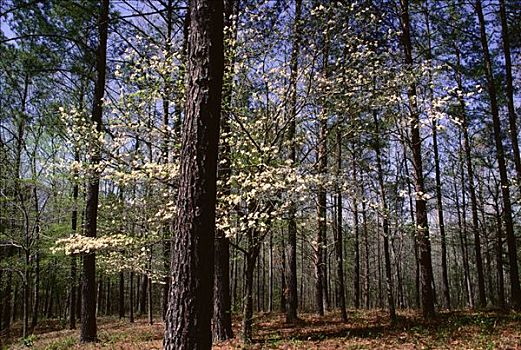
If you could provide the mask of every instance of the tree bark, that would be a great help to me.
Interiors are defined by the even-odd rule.
[[[503,252],[502,245],[503,239],[502,224],[501,213],[499,205],[499,189],[497,189],[497,194],[494,199],[495,204],[496,218],[496,263],[497,283],[498,301],[497,305],[501,310],[505,309],[506,304],[505,303],[504,276],[503,275],[503,258],[502,256]]]
[[[354,223],[353,221],[354,229],[354,285],[355,307],[356,309],[360,308],[361,297],[360,280],[360,243],[359,234],[360,230],[359,225],[358,198],[358,192],[356,189],[353,198],[353,207]],[[356,159],[353,159],[353,178],[355,185],[357,184]],[[337,145],[338,149],[337,153],[341,153],[341,146]],[[342,210],[341,202],[340,200],[338,206],[339,210]],[[341,160],[338,160],[338,167],[340,167]],[[341,196],[340,192],[338,192],[337,196]],[[337,215],[342,215],[342,213],[337,213]],[[339,218],[339,224],[341,224],[341,220]],[[337,140],[337,143],[340,143],[340,140]]]
[[[282,313],[286,313],[287,311],[287,297],[286,299],[287,291],[286,275],[285,271],[282,271],[281,275],[281,279],[280,306],[280,312]],[[282,265],[286,267],[286,247],[284,239],[284,235],[282,233],[282,247],[281,251],[282,259]]]
[[[325,258],[326,232],[326,192],[324,186],[319,184],[318,189],[317,214],[318,227],[316,240],[315,275],[316,273],[315,292],[315,312],[321,316],[324,315],[326,264]],[[327,121],[322,117],[319,122],[320,126],[320,132],[318,150],[318,173],[324,175],[326,171],[327,163],[326,147]]]
[[[474,307],[473,291],[470,276],[470,267],[468,254],[467,235],[466,205],[465,186],[465,174],[463,162],[462,158],[460,162],[461,186],[461,210],[460,212],[459,193],[455,182],[454,184],[455,190],[456,208],[458,216],[459,235],[464,271],[464,283],[468,300],[468,306],[472,308]],[[461,134],[460,136],[460,145],[461,143]]]
[[[73,255],[70,258],[70,280],[71,292],[69,310],[69,329],[76,329],[76,302],[77,294],[76,296],[77,280],[77,257]],[[78,214],[78,204],[79,186],[77,182],[75,182],[73,188],[73,209],[71,215],[71,231],[75,234],[77,230]],[[75,160],[79,162],[79,154],[78,150],[75,150]]]
[[[121,319],[125,317],[125,291],[124,276],[124,272],[121,271],[119,274],[119,284],[118,305],[118,310],[119,318]]]
[[[297,145],[295,141],[297,111],[296,107],[297,99],[298,53],[299,55],[301,36],[300,25],[302,10],[302,0],[295,0],[295,16],[293,26],[293,38],[291,55],[290,60],[289,97],[289,117],[288,138],[290,142],[289,159],[294,166],[297,159]],[[286,323],[292,324],[298,320],[297,310],[298,306],[297,277],[297,227],[295,218],[296,212],[295,204],[291,202],[288,213],[288,264],[286,270],[288,283],[287,290]]]
[[[147,276],[148,288],[148,294],[147,292],[148,300],[148,320],[150,325],[154,324],[153,323],[153,301],[152,278]]]
[[[450,289],[448,275],[446,238],[443,207],[442,194],[441,177],[440,162],[438,142],[437,132],[438,124],[437,120],[433,116],[432,125],[432,134],[434,158],[435,170],[435,177],[436,197],[438,220],[441,241],[442,289],[446,308],[450,310],[451,308]],[[432,50],[429,9],[428,10],[428,3],[425,9],[425,14],[427,37],[427,58],[430,62],[433,59]],[[428,91],[432,106],[433,95],[434,93],[431,87],[432,81],[431,73],[429,73],[429,86]]]
[[[38,322],[39,309],[40,299],[40,254],[39,250],[40,230],[40,213],[38,196],[37,192],[36,187],[33,187],[33,194],[35,205],[35,213],[36,217],[34,227],[34,240],[35,252],[33,258],[35,260],[34,275],[33,297],[32,304],[32,317],[31,324],[29,329],[32,334]]]
[[[369,242],[368,221],[367,217],[367,213],[365,189],[364,180],[363,175],[361,180],[362,202],[362,214],[363,226],[365,258],[365,275],[364,284],[365,304],[365,308],[368,309],[370,308],[370,298],[371,294],[370,275]]]
[[[417,109],[416,92],[416,85],[412,82],[408,88],[408,92],[411,122],[411,135],[413,159],[416,186],[416,220],[420,259],[422,309],[424,318],[432,318],[435,316],[433,283],[434,283],[433,277],[431,251],[428,224],[426,201],[423,196],[425,193],[422,159],[420,127],[420,116]],[[401,16],[402,38],[406,65],[411,69],[413,64],[409,14],[409,0],[400,0],[401,8]]]
[[[134,323],[134,302],[135,298],[134,287],[134,275],[135,275],[133,271],[130,272],[129,285],[129,321],[130,323]]]
[[[253,254],[251,250],[247,253],[245,257],[246,261],[245,280],[245,284],[243,313],[242,336],[243,342],[247,344],[251,343],[252,339],[253,327],[253,292],[254,272],[256,257],[259,254]]]
[[[510,187],[502,140],[501,122],[500,121],[497,100],[496,86],[495,85],[491,58],[488,45],[485,23],[481,2],[481,0],[476,0],[475,4],[480,26],[480,35],[485,66],[485,72],[487,83],[487,89],[490,100],[490,105],[492,117],[496,150],[496,155],[499,169],[501,188],[503,203],[503,218],[506,236],[510,269],[509,270],[511,289],[512,307],[516,310],[521,310],[521,290],[518,271],[517,248],[516,239],[514,231],[510,193]]]
[[[177,203],[178,208],[172,258],[171,273],[172,282],[169,294],[169,301],[163,345],[165,349],[190,350],[210,349],[212,344],[211,326],[213,293],[215,220],[217,164],[219,132],[224,65],[223,42],[223,0],[194,0],[189,3],[190,18],[188,67],[184,126],[182,142],[179,189]]]
[[[229,239],[223,230],[216,230],[215,247],[214,297],[213,334],[215,340],[222,341],[233,338],[231,314],[230,275],[230,256]],[[234,46],[226,47],[227,51],[225,57],[224,69],[223,90],[221,118],[221,127],[223,136],[220,147],[218,171],[217,175],[222,185],[220,192],[223,198],[227,198],[231,192],[229,181],[231,174],[230,143],[229,145],[230,130],[230,115],[232,98],[233,78],[233,54]],[[238,14],[235,0],[224,0],[224,11],[225,43],[232,43],[235,38],[236,26],[233,21],[234,15]]]
[[[390,231],[389,228],[389,208],[388,208],[386,192],[384,184],[381,150],[382,145],[379,136],[379,122],[376,110],[373,114],[374,119],[376,140],[375,143],[376,162],[378,174],[378,179],[381,202],[381,208],[383,219],[383,232],[384,254],[385,265],[386,287],[387,300],[388,304],[390,318],[392,323],[396,323],[396,317],[395,304],[393,292],[392,268],[391,264],[389,242]]]
[[[146,314],[147,310],[147,305],[146,307],[147,301],[148,280],[148,276],[146,274],[142,274],[140,279],[140,288],[139,292],[138,315],[142,315]]]
[[[475,179],[472,161],[470,138],[468,132],[468,121],[467,119],[465,102],[463,96],[459,95],[458,100],[462,121],[461,127],[463,135],[463,143],[469,188],[469,192],[471,204],[472,224],[472,230],[474,237],[474,247],[475,251],[476,267],[478,278],[478,306],[482,307],[486,306],[486,300],[482,258],[481,245],[481,240],[479,234],[479,225]],[[460,50],[456,45],[455,49],[456,55],[456,66],[457,68],[456,77],[458,89],[463,92],[463,85],[461,75]]]
[[[97,340],[96,307],[96,261],[94,251],[83,255],[82,277],[82,301],[80,339],[81,343],[94,342]],[[95,85],[94,97],[91,118],[98,132],[102,132],[102,115],[103,111],[102,106],[105,89],[106,64],[109,12],[109,0],[102,0],[100,7],[99,22],[99,40],[96,58],[96,71],[97,75]],[[99,174],[95,173],[89,180],[87,188],[86,215],[85,235],[88,237],[96,237],[97,225],[97,215],[99,195]],[[99,163],[101,156],[96,150],[90,161],[94,166]]]
[[[337,271],[337,286],[338,305],[340,308],[342,320],[346,322],[347,318],[345,294],[344,271],[343,248],[343,204],[341,186],[337,183],[336,194],[336,232],[335,247]],[[336,135],[336,151],[337,181],[340,181],[342,169],[342,132],[339,126],[337,126]],[[357,290],[356,281],[355,284],[355,295],[359,303],[359,285]],[[356,218],[356,226],[358,223],[358,219]],[[356,232],[358,232],[358,227],[355,228]],[[358,257],[356,251],[354,256]]]
[[[505,0],[499,0],[501,26],[503,50],[505,63],[505,71],[506,87],[505,91],[507,96],[507,103],[509,120],[510,136],[514,161],[517,177],[517,184],[521,190],[521,158],[519,148],[518,137],[517,118],[514,105],[514,93],[512,73],[512,62],[510,48],[510,41]]]

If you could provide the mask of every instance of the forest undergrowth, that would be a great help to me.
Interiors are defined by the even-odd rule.
[[[235,318],[233,324],[236,337],[232,340],[214,344],[213,349],[225,350],[232,349],[430,349],[521,349],[521,313],[511,312],[505,313],[494,310],[478,311],[463,310],[439,313],[434,321],[424,321],[416,311],[398,311],[398,321],[392,325],[385,310],[349,310],[347,323],[342,322],[339,314],[331,312],[322,317],[311,314],[302,314],[299,322],[294,325],[286,325],[284,315],[276,313],[255,314],[254,341],[247,347],[240,341],[240,318]],[[125,320],[109,317],[99,319],[99,341],[94,344],[81,345],[78,341],[78,331],[63,329],[63,324],[56,320],[43,321],[35,330],[35,334],[24,339],[19,337],[20,327],[14,326],[10,335],[2,334],[3,349],[36,349],[41,350],[90,349],[161,349],[164,329],[164,324],[160,321],[150,325],[146,319],[138,319],[132,324]]]

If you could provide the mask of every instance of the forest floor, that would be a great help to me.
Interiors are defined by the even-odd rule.
[[[395,325],[391,325],[384,310],[350,310],[348,323],[343,323],[337,313],[329,313],[323,317],[307,314],[300,315],[302,320],[298,325],[292,326],[285,325],[283,314],[258,314],[255,319],[254,340],[248,349],[436,349],[521,349],[521,313],[499,313],[492,311],[459,311],[439,313],[437,319],[429,322],[424,322],[416,311],[398,311],[399,319]],[[99,319],[98,343],[89,345],[78,345],[79,331],[60,329],[63,325],[56,321],[45,321],[35,331],[35,335],[25,339],[11,337],[10,344],[0,348],[17,349],[40,349],[44,350],[87,349],[161,349],[163,330],[163,323],[149,325],[146,319],[138,319],[133,325],[125,321],[107,317]],[[246,349],[238,338],[231,341],[214,344],[214,349]],[[240,332],[240,318],[233,322],[236,334]],[[4,344],[8,339],[3,338]]]

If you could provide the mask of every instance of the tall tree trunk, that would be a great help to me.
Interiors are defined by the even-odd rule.
[[[288,137],[290,144],[289,159],[294,166],[297,159],[297,144],[295,140],[297,111],[296,107],[297,99],[298,53],[299,55],[301,36],[300,25],[302,9],[302,0],[295,0],[295,16],[293,24],[293,38],[291,55],[290,60],[289,97],[289,117]],[[298,305],[297,282],[297,228],[295,219],[296,211],[295,203],[291,203],[288,213],[288,264],[286,268],[286,272],[288,281],[287,292],[286,323],[295,323],[298,319],[297,311]]]
[[[273,234],[270,230],[269,237],[269,253],[268,260],[269,264],[268,285],[269,283],[268,290],[268,310],[270,313],[273,312],[273,303],[274,281],[274,277],[273,256]]]
[[[315,275],[316,273],[315,291],[316,313],[322,316],[324,314],[326,271],[325,251],[326,239],[326,192],[324,186],[319,184],[318,189],[317,214],[318,227],[316,240]],[[326,145],[327,121],[324,117],[321,117],[320,122],[320,132],[318,148],[318,173],[322,175],[325,174],[327,165]]]
[[[146,307],[147,301],[148,280],[148,276],[146,274],[142,274],[140,279],[139,279],[141,283],[140,291],[139,295],[138,312],[139,315],[145,315],[147,311],[147,305]]]
[[[23,296],[22,307],[23,317],[22,334],[23,339],[28,336],[29,328],[29,290],[30,270],[29,265],[31,264],[30,253],[27,247],[25,250],[25,262],[23,284]]]
[[[14,186],[15,194],[18,198],[23,216],[23,224],[24,240],[22,246],[22,251],[25,257],[24,271],[22,278],[23,291],[22,302],[23,317],[22,332],[22,336],[26,337],[28,332],[29,306],[29,284],[31,272],[31,247],[32,243],[29,225],[29,216],[28,209],[25,204],[26,198],[25,192],[22,186],[22,173],[21,175],[22,154],[25,143],[25,134],[27,122],[26,119],[26,107],[30,82],[29,76],[26,74],[24,77],[24,85],[21,102],[20,120],[17,126],[17,137],[15,159],[15,173],[16,177]],[[15,307],[12,311],[16,311]]]
[[[187,93],[180,165],[180,185],[177,200],[178,211],[173,248],[171,275],[172,279],[170,291],[164,338],[164,349],[193,350],[210,349],[212,344],[211,324],[213,300],[214,250],[217,166],[219,130],[224,65],[223,42],[223,0],[192,0],[189,5],[190,17]]]
[[[253,328],[253,293],[254,275],[255,263],[258,253],[254,253],[253,251],[255,248],[249,250],[248,254],[245,254],[246,264],[246,268],[244,277],[245,279],[245,284],[243,313],[242,336],[243,341],[247,344],[251,342],[252,338]]]
[[[165,320],[168,303],[168,294],[171,283],[169,274],[171,249],[171,224],[170,222],[162,227],[162,244],[163,266],[165,273],[163,280],[163,284],[161,288],[161,318]],[[165,3],[166,21],[167,31],[165,44],[166,58],[169,59],[173,53],[171,47],[172,35],[173,31],[174,11],[173,0],[169,0]],[[168,128],[170,124],[170,104],[172,97],[172,86],[171,77],[169,76],[165,79],[164,88],[164,95],[162,103],[163,111],[163,127]],[[170,160],[170,152],[169,148],[170,136],[167,132],[163,140],[162,155],[162,160],[164,164],[168,164]],[[124,317],[124,310],[123,312],[123,316],[120,310],[120,318]]]
[[[3,329],[9,329],[11,324],[12,309],[11,305],[12,295],[12,270],[7,273],[6,283],[6,287],[4,293],[2,316],[3,316]]]
[[[287,292],[286,273],[282,270],[281,276],[281,280],[280,305],[280,312],[282,313],[286,313],[287,311],[287,297],[286,299]],[[286,258],[286,247],[284,239],[284,234],[282,234],[282,242],[281,240],[282,247],[281,251],[282,259],[282,264],[285,268],[287,259]]]
[[[124,318],[125,314],[125,290],[124,277],[124,273],[122,270],[119,274],[119,284],[118,305],[118,311],[119,317],[120,319]]]
[[[481,246],[481,240],[479,234],[479,225],[475,179],[471,155],[471,151],[470,138],[468,132],[468,121],[467,119],[465,102],[463,96],[459,95],[458,100],[462,121],[461,127],[463,135],[463,145],[465,154],[465,158],[469,187],[468,185],[471,204],[472,222],[472,229],[474,237],[474,247],[475,251],[476,267],[478,278],[478,306],[482,307],[486,306],[486,299]],[[458,88],[463,92],[463,85],[461,75],[460,50],[456,45],[455,49],[456,55],[456,66],[457,68],[456,77]]]
[[[234,42],[235,37],[236,27],[233,21],[234,16],[237,15],[237,8],[235,0],[224,0],[224,14],[225,42],[229,45],[225,54],[221,122],[222,133],[224,136],[221,141],[217,176],[222,184],[220,191],[223,198],[227,198],[231,192],[229,181],[231,174],[230,143],[229,145],[230,129],[230,115],[232,98],[233,78],[234,47],[228,44]],[[215,251],[214,257],[215,261],[214,284],[214,311],[213,334],[215,340],[222,341],[233,338],[231,314],[230,275],[230,256],[229,239],[223,230],[216,230]]]
[[[432,134],[435,169],[435,175],[436,197],[438,220],[441,242],[442,287],[446,308],[451,310],[450,290],[448,276],[446,239],[443,207],[442,196],[441,177],[440,162],[437,133],[438,123],[437,119],[433,116],[432,125]],[[428,5],[426,3],[425,14],[427,37],[427,58],[430,62],[433,59],[431,38],[430,19]],[[434,93],[431,87],[432,83],[432,77],[430,72],[429,74],[429,86],[428,91],[431,104],[431,108],[433,108],[432,103]]]
[[[317,221],[316,256],[315,265],[316,275],[315,292],[316,312],[320,315],[324,315],[324,308],[330,309],[327,280],[327,195],[325,186],[319,182],[317,192]],[[318,123],[319,133],[317,145],[317,171],[319,176],[324,177],[327,172],[327,147],[328,119],[327,112],[324,106],[318,116]],[[328,78],[329,43],[330,45],[329,28],[330,24],[327,22],[324,29],[323,38],[324,41],[322,51],[322,77]],[[322,177],[320,181],[325,181]]]
[[[71,292],[69,310],[70,308],[69,323],[69,329],[76,329],[76,302],[77,294],[76,296],[77,280],[77,257],[73,255],[70,258],[70,280]],[[71,215],[71,231],[75,234],[77,230],[78,214],[78,204],[79,186],[77,182],[75,182],[73,188],[73,209]],[[76,148],[75,153],[75,160],[79,162],[79,152]]]
[[[347,317],[345,295],[344,270],[343,249],[343,205],[341,187],[338,183],[336,186],[336,225],[335,250],[336,256],[337,278],[336,293],[338,297],[338,305],[340,308],[342,320],[346,323]],[[342,131],[339,125],[337,126],[336,135],[336,165],[337,179],[341,179],[342,165]],[[359,288],[355,293],[359,301]],[[356,227],[356,231],[358,232],[358,227]],[[358,223],[357,217],[355,222]],[[355,288],[357,288],[356,283],[355,284]]]
[[[375,129],[376,140],[375,144],[376,162],[378,174],[378,179],[381,204],[381,210],[383,218],[383,232],[384,254],[385,265],[386,285],[387,303],[388,303],[390,319],[392,323],[396,323],[396,315],[393,291],[392,269],[390,255],[389,238],[390,234],[389,225],[389,209],[387,203],[387,199],[384,183],[384,177],[382,164],[381,147],[381,142],[379,138],[379,122],[376,110],[373,114]]]
[[[502,244],[503,238],[501,213],[499,203],[499,189],[497,189],[497,194],[494,199],[494,203],[496,214],[496,263],[497,283],[498,301],[497,305],[501,310],[505,309],[505,297],[504,282],[503,269]]]
[[[147,293],[148,299],[148,320],[150,325],[154,324],[153,323],[153,301],[152,278],[147,276],[148,288],[148,295]]]
[[[40,238],[40,212],[38,196],[36,186],[33,186],[33,194],[35,205],[35,215],[36,217],[34,227],[34,240],[33,244],[35,247],[35,252],[33,258],[35,263],[34,270],[34,284],[33,289],[32,312],[32,318],[30,328],[31,334],[33,331],[37,324],[38,320],[39,309],[40,299],[40,254],[39,250]],[[33,173],[36,173],[36,169],[33,169]],[[35,154],[33,158],[35,159]]]
[[[468,252],[467,237],[466,201],[465,188],[465,174],[463,162],[463,155],[461,155],[460,167],[461,181],[461,214],[460,216],[459,192],[456,187],[456,182],[454,183],[455,189],[456,208],[458,215],[459,236],[464,270],[464,282],[468,300],[468,306],[472,308],[474,307],[474,302],[472,285],[470,277],[470,268]],[[461,134],[460,136],[460,145],[461,143]]]
[[[81,318],[80,341],[83,343],[97,341],[96,308],[96,266],[95,253],[91,252],[83,256],[82,277],[82,307]],[[91,119],[95,126],[98,133],[102,132],[102,115],[103,111],[102,106],[105,89],[106,59],[109,12],[109,0],[102,0],[100,7],[99,22],[99,42],[96,57],[96,71],[97,75],[96,79]],[[96,237],[97,225],[97,216],[99,193],[99,173],[94,173],[89,181],[87,188],[86,215],[85,235],[88,237]],[[98,164],[102,155],[96,150],[89,161],[94,165]]]
[[[420,272],[418,248],[418,240],[416,226],[416,221],[414,212],[413,197],[410,172],[409,169],[406,147],[405,142],[403,142],[403,155],[404,167],[407,185],[407,189],[409,212],[410,217],[413,230],[413,249],[414,253],[415,273],[415,288],[414,293],[415,301],[415,305],[418,309],[420,306]]]
[[[354,284],[355,306],[356,309],[360,308],[360,299],[361,294],[360,285],[360,261],[359,226],[358,199],[358,192],[356,189],[353,197],[354,233]],[[353,159],[353,179],[355,184],[357,184],[356,159]],[[341,160],[339,158],[338,163],[338,167],[340,167]],[[339,147],[337,153],[340,153],[341,149],[339,148],[342,146],[336,146]],[[341,197],[340,191],[336,194]],[[339,209],[342,209],[341,205],[338,205]],[[337,144],[341,141],[337,139]]]
[[[499,111],[497,103],[497,97],[492,65],[492,61],[489,50],[485,25],[485,21],[481,4],[481,0],[476,0],[475,4],[480,26],[480,34],[484,60],[488,94],[490,99],[490,105],[492,117],[497,160],[499,169],[501,188],[503,203],[503,217],[505,228],[509,259],[512,306],[515,310],[521,310],[521,290],[518,271],[517,248],[516,240],[514,231],[508,174],[506,166],[504,151],[502,140],[501,124],[499,116]]]
[[[365,301],[365,308],[368,309],[370,308],[370,300],[371,292],[370,277],[369,240],[368,224],[365,189],[364,179],[362,175],[361,181],[362,203],[362,214],[363,226],[365,258],[365,277],[364,281]]]
[[[130,271],[129,286],[129,321],[130,323],[134,323],[134,302],[135,298],[134,287],[134,271]]]
[[[499,0],[500,15],[502,35],[502,40],[505,65],[505,70],[507,103],[509,119],[510,136],[515,167],[517,175],[517,183],[521,191],[521,160],[518,139],[517,118],[514,105],[514,93],[512,73],[512,63],[510,49],[510,41],[505,0]]]
[[[408,88],[408,92],[411,122],[411,138],[416,187],[416,218],[420,258],[422,306],[423,316],[426,318],[431,318],[435,316],[433,283],[434,283],[432,265],[431,251],[428,224],[426,201],[423,196],[425,191],[422,161],[420,126],[420,116],[417,109],[416,92],[416,85],[412,82]],[[402,38],[406,65],[411,69],[413,64],[409,14],[409,0],[400,0],[401,6],[401,16]]]
[[[441,176],[439,155],[437,133],[437,121],[433,119],[432,130],[433,146],[435,167],[436,189],[436,196],[438,220],[441,242],[441,254],[442,262],[441,260],[442,274],[442,287],[446,308],[450,310],[451,308],[450,288],[449,284],[447,260],[447,247],[444,216],[443,209],[442,193]]]
[[[96,316],[99,316],[103,314],[103,277],[101,273],[97,283],[97,292],[96,311]]]

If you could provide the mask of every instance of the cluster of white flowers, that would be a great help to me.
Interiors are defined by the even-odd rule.
[[[87,254],[93,252],[100,252],[120,249],[138,244],[138,239],[122,234],[115,234],[110,236],[94,237],[89,237],[77,234],[73,234],[66,238],[59,239],[55,242],[55,246],[51,249],[53,253],[63,252],[66,255],[70,255]]]

